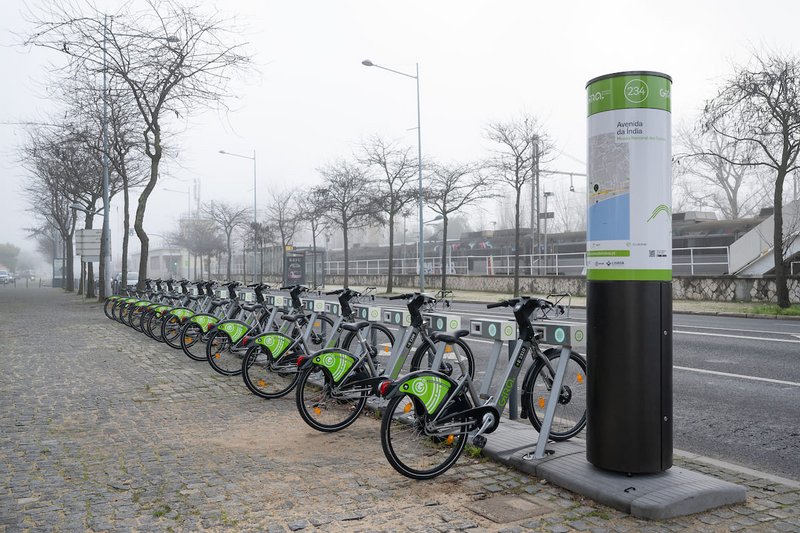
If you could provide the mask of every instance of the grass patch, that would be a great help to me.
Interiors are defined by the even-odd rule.
[[[464,451],[468,456],[474,459],[482,458],[482,448],[469,444],[467,444]]]
[[[754,314],[774,315],[791,316],[800,316],[800,304],[794,304],[787,308],[782,308],[775,304],[770,304],[766,305],[754,306],[751,312]]]
[[[152,513],[155,518],[159,518],[167,514],[168,513],[172,510],[170,506],[165,504],[164,504],[160,506]]]
[[[586,517],[595,517],[604,520],[610,520],[611,518],[609,514],[606,511],[597,509],[599,510],[595,510],[583,516]]]

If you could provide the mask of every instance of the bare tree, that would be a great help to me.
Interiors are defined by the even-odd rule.
[[[757,210],[769,193],[761,187],[757,179],[757,168],[746,163],[754,159],[756,147],[752,144],[742,144],[711,129],[703,129],[702,126],[695,131],[683,127],[678,129],[677,136],[680,152],[674,156],[677,165],[676,179],[682,187],[685,196],[692,204],[720,212],[725,219],[735,219],[750,215]],[[727,130],[723,116],[718,125],[719,130]],[[729,161],[740,161],[744,164],[734,164]]]
[[[343,237],[345,270],[344,277],[344,286],[349,286],[349,234],[351,230],[367,227],[370,223],[381,222],[380,205],[375,203],[376,190],[363,169],[357,165],[341,160],[318,170],[323,177],[323,183],[315,189],[325,213],[325,217],[333,227],[341,229]]]
[[[38,227],[48,226],[57,230],[63,240],[66,250],[66,261],[67,291],[74,291],[73,250],[73,241],[76,219],[70,205],[78,200],[77,191],[82,190],[82,183],[86,176],[94,172],[91,155],[87,153],[86,146],[76,135],[66,134],[61,124],[55,124],[55,128],[45,127],[32,127],[29,131],[27,140],[21,149],[21,164],[30,172],[31,178],[23,189],[29,204],[28,210],[35,219],[42,222]]]
[[[297,191],[291,189],[285,190],[271,191],[269,195],[270,201],[266,209],[266,220],[269,226],[274,229],[276,236],[280,238],[280,242],[282,250],[282,265],[286,265],[286,259],[288,247],[293,241],[296,232],[300,223],[299,210],[296,200]]]
[[[203,278],[203,258],[207,258],[206,271],[211,277],[211,258],[221,252],[225,250],[226,242],[216,223],[211,219],[193,218],[180,220],[179,228],[175,231],[167,234],[167,242],[172,245],[187,249],[189,253],[200,258],[200,277]]]
[[[201,210],[205,217],[214,222],[219,230],[221,230],[225,236],[225,249],[227,257],[226,275],[226,279],[232,279],[231,274],[232,252],[232,236],[235,229],[243,226],[247,226],[247,219],[251,212],[248,208],[243,207],[224,202],[218,202],[212,201],[203,205]]]
[[[797,160],[800,149],[800,60],[793,56],[774,53],[755,54],[751,66],[737,68],[731,78],[725,82],[715,97],[706,104],[703,119],[707,129],[744,147],[738,154],[748,154],[748,158],[731,159],[727,155],[715,154],[731,164],[764,168],[775,174],[773,253],[778,306],[784,308],[790,305],[785,262],[786,241],[783,231],[783,189],[786,175],[798,169]]]
[[[312,252],[314,257],[312,271],[312,278],[315,286],[317,284],[317,258],[318,256],[317,243],[318,238],[324,234],[328,229],[329,222],[325,217],[325,205],[322,197],[321,199],[319,189],[313,189],[308,193],[304,194],[299,197],[298,204],[300,215],[300,220],[307,223],[312,237]]]
[[[65,1],[53,2],[32,16],[35,27],[25,44],[47,47],[67,54],[69,61],[64,73],[73,77],[87,71],[97,74],[106,72],[126,85],[141,116],[144,152],[150,161],[149,178],[139,198],[134,227],[141,244],[139,282],[141,287],[147,272],[149,240],[142,226],[148,199],[158,180],[160,163],[164,154],[162,126],[168,124],[168,117],[173,114],[179,119],[200,108],[222,104],[228,95],[227,87],[231,74],[248,63],[250,58],[242,52],[243,44],[228,44],[231,23],[215,15],[203,16],[196,8],[183,6],[176,0],[146,0],[147,8],[140,11],[133,10],[133,4],[127,3],[109,19],[96,9]]]
[[[520,239],[521,235],[520,220],[522,193],[527,184],[534,186],[533,181],[539,178],[535,170],[549,150],[547,137],[535,117],[527,114],[508,122],[495,122],[488,125],[485,131],[485,137],[499,145],[493,156],[488,162],[488,166],[492,171],[495,179],[512,187],[514,191],[514,223],[515,235],[514,258],[514,295],[519,296]]]
[[[442,217],[442,291],[446,290],[446,280],[448,267],[447,260],[447,248],[448,223],[450,215],[457,213],[462,209],[494,195],[488,191],[492,181],[489,177],[481,173],[475,165],[463,164],[440,165],[436,164],[431,166],[429,176],[428,197],[427,201],[428,207]]]
[[[383,211],[388,217],[387,223],[389,230],[389,244],[387,292],[391,293],[393,289],[393,271],[395,220],[409,204],[418,198],[418,192],[413,186],[418,170],[416,158],[410,156],[411,147],[401,147],[378,136],[373,136],[362,145],[362,153],[359,159],[360,163],[374,169],[379,176],[375,181],[380,193],[379,197]]]

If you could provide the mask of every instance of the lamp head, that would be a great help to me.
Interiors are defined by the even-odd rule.
[[[367,59],[366,59],[362,61],[362,65],[370,67],[375,65],[374,64],[371,60]]]

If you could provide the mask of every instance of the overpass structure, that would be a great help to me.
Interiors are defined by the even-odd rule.
[[[729,273],[738,276],[761,276],[768,273],[774,269],[774,237],[775,217],[773,213],[729,246]],[[796,200],[783,206],[783,235],[786,243],[784,253],[785,260],[800,255],[800,211],[800,200]]]

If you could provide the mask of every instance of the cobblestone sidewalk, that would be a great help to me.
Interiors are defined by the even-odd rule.
[[[183,354],[105,318],[101,307],[54,289],[17,288],[0,291],[0,359],[4,362],[0,383],[0,531],[189,531],[212,530],[279,531],[449,531],[453,530],[566,532],[571,531],[800,531],[800,490],[754,477],[694,463],[691,467],[749,486],[748,504],[665,522],[642,522],[490,461],[465,456],[446,474],[430,482],[412,482],[395,473],[384,459],[378,437],[378,421],[365,415],[352,427],[338,434],[320,434],[307,427],[297,415],[293,396],[268,402],[251,395],[238,377],[217,376],[205,363],[192,362]]]

